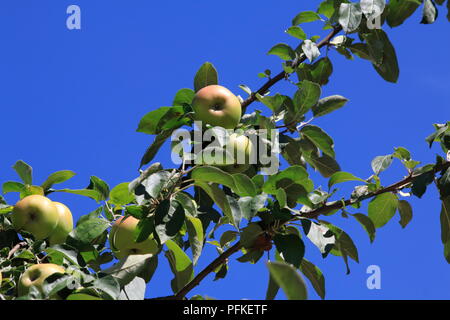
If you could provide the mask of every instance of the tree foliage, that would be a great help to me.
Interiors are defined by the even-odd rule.
[[[30,233],[14,231],[10,217],[14,206],[0,196],[0,270],[3,279],[0,288],[0,299],[47,299],[56,295],[68,300],[75,294],[84,294],[105,299],[143,299],[146,285],[151,280],[160,259],[167,259],[173,274],[171,285],[173,292],[166,298],[183,299],[210,273],[215,273],[215,280],[226,278],[229,257],[240,251],[237,260],[243,263],[258,263],[268,250],[275,261],[267,261],[268,279],[267,299],[273,299],[281,287],[288,299],[307,299],[306,278],[321,298],[326,298],[325,281],[326,275],[306,257],[305,242],[311,241],[325,258],[331,254],[342,257],[349,274],[351,261],[358,262],[358,250],[350,235],[339,227],[322,219],[340,212],[343,217],[352,216],[366,232],[371,242],[375,240],[376,231],[391,221],[398,211],[401,226],[406,227],[413,217],[413,210],[405,196],[422,197],[433,181],[439,190],[442,209],[440,214],[441,236],[445,257],[450,263],[450,122],[434,125],[434,130],[425,140],[431,146],[438,143],[443,151],[433,164],[421,164],[403,147],[394,148],[391,154],[375,156],[371,164],[373,172],[367,180],[342,170],[335,157],[339,149],[325,129],[313,124],[315,118],[326,116],[348,105],[349,99],[340,95],[323,96],[322,88],[332,80],[333,64],[328,51],[333,50],[351,60],[357,58],[367,60],[381,77],[388,82],[397,82],[400,71],[396,53],[386,30],[400,26],[417,10],[422,9],[422,24],[434,23],[445,1],[420,0],[363,0],[356,2],[341,0],[324,0],[316,10],[296,13],[286,31],[293,39],[294,46],[284,43],[275,44],[267,53],[280,58],[282,71],[274,76],[269,69],[257,75],[266,81],[260,89],[253,91],[245,85],[240,86],[249,96],[241,102],[244,112],[251,103],[259,103],[270,115],[257,110],[243,115],[239,128],[252,135],[259,135],[262,129],[279,130],[280,154],[288,165],[269,176],[260,174],[267,164],[258,162],[245,172],[232,174],[215,167],[189,164],[186,160],[177,168],[163,168],[155,159],[161,146],[168,141],[174,131],[183,127],[193,130],[192,100],[196,92],[207,85],[218,84],[218,73],[213,64],[206,62],[195,75],[192,88],[183,88],[176,92],[172,105],[158,108],[143,116],[136,131],[155,137],[140,161],[140,168],[149,165],[140,175],[112,188],[99,177],[92,176],[84,189],[69,189],[58,187],[76,174],[71,171],[57,171],[40,184],[33,181],[33,170],[26,162],[18,161],[13,167],[21,180],[3,182],[2,194],[16,193],[20,199],[33,194],[50,196],[58,191],[91,198],[98,204],[98,208],[80,218],[64,244],[50,246],[47,241],[34,239]],[[140,243],[151,235],[158,241],[159,252],[155,254],[131,255],[106,268],[115,258],[108,241],[110,227],[117,218],[126,215],[140,219],[134,238]],[[65,266],[66,273],[46,278],[43,293],[32,289],[28,295],[19,297],[16,290],[19,278],[28,266],[45,262]],[[382,184],[381,173],[389,168],[394,161],[400,161],[408,174],[396,183],[389,185]],[[195,270],[204,246],[215,246],[218,255],[204,270]],[[270,88],[279,81],[288,81],[297,90],[293,96],[270,92]],[[301,25],[311,22],[322,23],[327,35],[323,37],[307,35]],[[337,198],[336,193],[343,182],[356,184],[348,198]],[[326,190],[316,184],[310,176],[315,170],[329,181]],[[361,202],[368,200],[368,213],[360,213]],[[380,28],[370,28],[372,19],[379,19]],[[233,229],[219,233],[223,225],[228,225]]]

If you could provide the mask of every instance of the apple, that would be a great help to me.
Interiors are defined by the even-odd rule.
[[[70,295],[65,299],[68,300],[103,300],[103,299],[98,297],[83,293],[75,293]]]
[[[37,240],[41,240],[47,238],[53,231],[58,224],[59,216],[58,210],[54,203],[49,199],[40,195],[30,195],[17,202],[12,213],[12,219],[13,227],[17,230],[23,230],[31,233]]]
[[[68,235],[73,229],[73,219],[72,214],[69,208],[63,204],[58,202],[52,202],[56,206],[59,217],[58,224],[50,235],[49,240],[50,245],[52,245],[64,243]]]
[[[61,266],[55,264],[49,263],[42,264],[37,264],[33,265],[26,270],[21,276],[19,280],[18,287],[18,295],[21,296],[28,294],[31,286],[35,286],[38,290],[42,292],[44,280],[50,276],[56,273],[65,273],[65,269]]]
[[[131,216],[121,217],[112,226],[109,238],[113,251],[118,259],[122,259],[129,255],[142,254],[156,254],[159,250],[158,242],[151,235],[145,240],[139,243],[135,241],[135,230],[139,222],[139,220]]]
[[[192,102],[192,106],[195,114],[195,120],[199,120],[212,126],[219,126],[228,129],[232,129],[236,128],[240,121],[242,113],[241,103],[237,97],[229,90],[223,86],[215,85],[209,85],[199,90],[195,95]]]
[[[234,163],[224,165],[219,167],[223,170],[230,173],[240,173],[246,171],[250,166],[250,160],[253,154],[254,150],[253,144],[251,140],[246,136],[242,134],[234,133],[229,136],[229,139],[225,147],[228,152],[232,152],[233,156]]]

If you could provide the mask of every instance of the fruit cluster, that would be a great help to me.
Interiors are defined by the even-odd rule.
[[[195,120],[201,121],[204,126],[209,125],[215,127],[221,127],[225,129],[235,129],[239,124],[242,114],[242,109],[240,100],[228,89],[219,85],[209,85],[199,90],[195,95],[192,104]],[[240,173],[249,169],[251,154],[255,151],[252,142],[247,136],[237,133],[232,133],[228,138],[224,149],[232,151],[231,161],[222,161],[218,162],[211,159],[207,159],[203,158],[201,162],[205,164],[211,164],[219,167],[223,170],[230,173]]]

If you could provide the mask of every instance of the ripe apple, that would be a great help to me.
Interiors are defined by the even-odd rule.
[[[58,209],[50,199],[40,195],[30,195],[19,201],[14,207],[12,214],[12,219],[13,227],[17,230],[23,230],[31,233],[38,240],[46,239],[53,231],[58,223],[59,217]]]
[[[219,126],[228,129],[234,129],[239,123],[241,118],[242,112],[241,104],[238,98],[229,90],[223,86],[215,85],[209,85],[199,90],[195,95],[192,104],[193,109],[195,113],[195,119],[212,126]]]
[[[28,268],[21,276],[19,280],[18,287],[18,295],[21,296],[28,294],[31,286],[35,286],[38,290],[42,292],[44,280],[50,276],[56,273],[65,273],[65,269],[59,265],[48,263],[42,264],[36,264]]]
[[[134,232],[139,222],[139,220],[131,216],[121,217],[112,226],[109,238],[113,251],[118,259],[122,259],[128,255],[139,254],[155,254],[160,250],[157,242],[151,234],[146,240],[138,243],[134,240],[135,238]]]
[[[229,139],[226,145],[226,149],[233,154],[232,158],[234,161],[233,163],[229,163],[223,166],[220,166],[222,170],[231,173],[238,173],[246,171],[250,166],[250,161],[254,151],[253,143],[248,137],[242,134],[234,133],[229,136]]]
[[[69,208],[63,204],[58,202],[53,202],[57,209],[59,216],[58,224],[50,235],[49,240],[50,245],[52,245],[64,243],[68,235],[73,229],[73,219],[72,214]]]

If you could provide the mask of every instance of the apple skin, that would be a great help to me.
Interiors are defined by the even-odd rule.
[[[75,293],[70,295],[65,299],[68,300],[103,300],[102,298],[96,297],[88,294],[82,293]]]
[[[234,133],[229,136],[229,139],[226,147],[228,150],[232,150],[233,153],[234,163],[225,165],[223,166],[219,166],[221,169],[229,173],[240,173],[246,171],[250,166],[250,160],[252,156],[254,151],[254,147],[252,142],[247,136],[240,134]]]
[[[73,219],[72,214],[69,208],[63,204],[59,202],[53,202],[57,209],[59,216],[58,224],[50,235],[49,240],[50,245],[52,245],[64,243],[68,235],[73,229]]]
[[[29,290],[32,285],[42,292],[44,280],[53,274],[58,273],[65,273],[65,269],[61,266],[54,264],[48,263],[43,264],[36,264],[28,268],[21,276],[19,280],[18,287],[18,296],[22,296],[28,294]]]
[[[13,227],[17,230],[23,230],[31,233],[38,240],[46,239],[53,231],[58,224],[59,216],[57,208],[51,200],[41,195],[30,195],[19,201],[14,207],[12,214],[12,219]]]
[[[236,128],[240,121],[242,114],[241,104],[238,98],[229,90],[223,86],[215,85],[209,85],[199,90],[195,95],[192,102],[192,106],[195,113],[195,119],[212,126],[219,126],[228,129],[232,129]]]
[[[139,220],[131,216],[121,217],[113,224],[109,236],[110,243],[114,253],[118,259],[122,259],[129,255],[150,254],[155,254],[160,250],[157,242],[151,234],[146,240],[138,243],[134,239],[134,232],[139,222]]]

